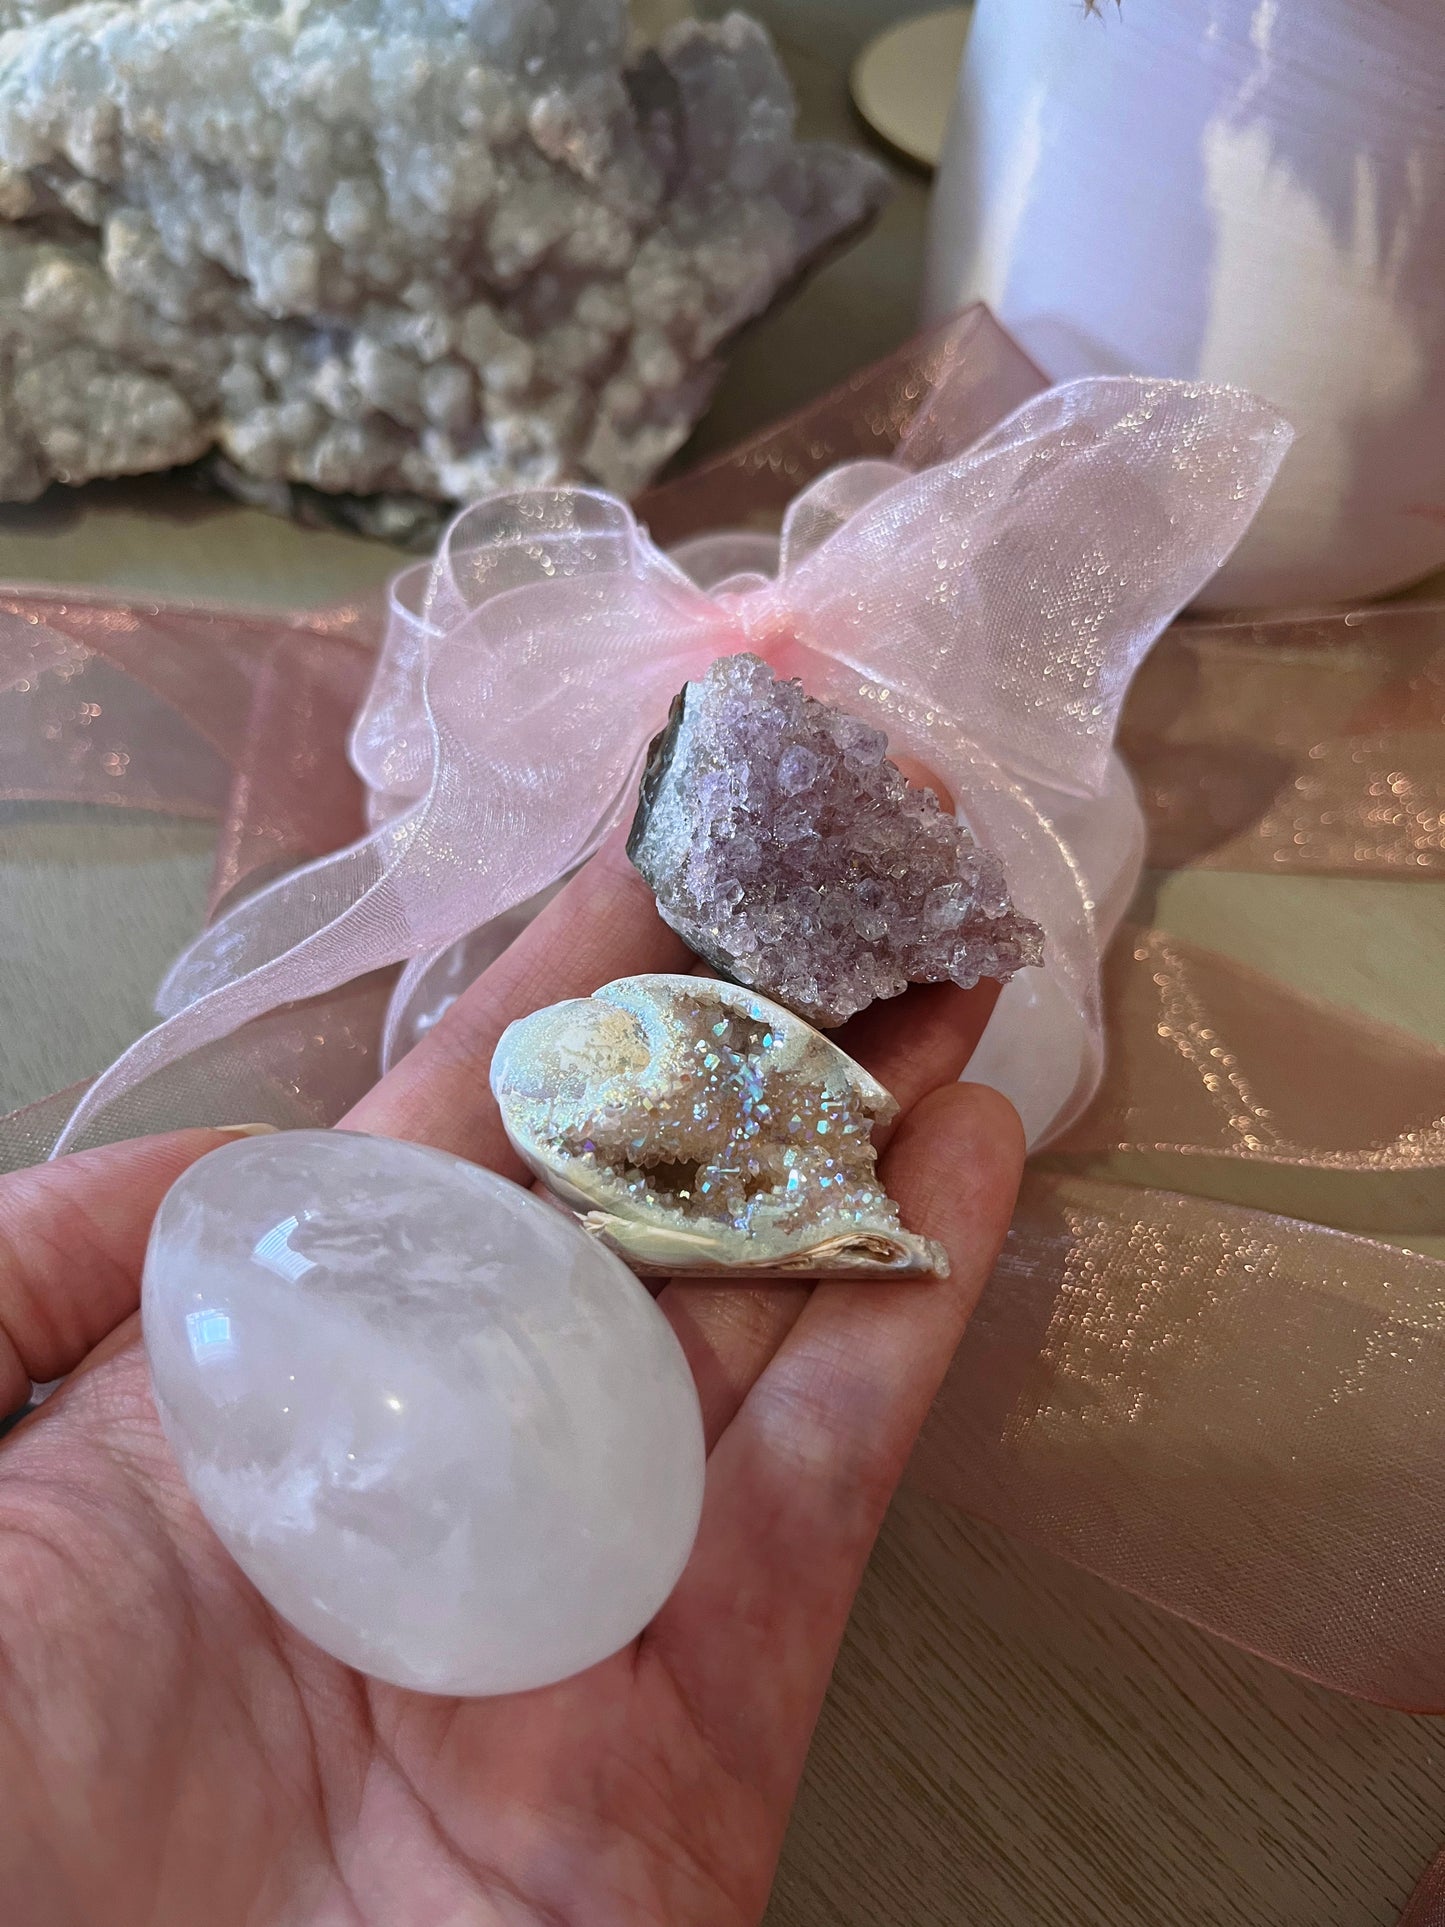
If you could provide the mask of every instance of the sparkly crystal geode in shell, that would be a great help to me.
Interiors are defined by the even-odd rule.
[[[618,980],[587,998],[557,1004],[510,1025],[497,1046],[490,1078],[511,1143],[552,1191],[578,1213],[584,1226],[639,1269],[678,1272],[784,1271],[801,1275],[947,1273],[943,1248],[902,1229],[897,1207],[877,1182],[871,1127],[896,1113],[893,1097],[852,1059],[794,1015],[745,988],[694,976],[648,975]]]
[[[797,682],[776,680],[760,658],[741,654],[721,660],[679,694],[666,730],[653,743],[627,853],[655,894],[661,915],[712,968],[831,1028],[877,999],[898,995],[911,983],[951,981],[968,988],[984,977],[1005,981],[1018,969],[1043,959],[1040,926],[1015,911],[1001,865],[930,793],[911,786],[886,755],[887,737],[861,719],[805,694]]]

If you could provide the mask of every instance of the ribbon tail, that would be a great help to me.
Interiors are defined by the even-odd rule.
[[[330,994],[265,1011],[245,1025],[171,1061],[111,1099],[92,1141],[137,1137],[191,1127],[209,1128],[260,1121],[280,1129],[323,1128],[336,1124],[377,1080],[379,1038],[390,984],[384,971],[350,982]],[[84,1083],[0,1120],[0,1172],[38,1163],[54,1153],[58,1138],[87,1088]]]
[[[440,1020],[461,994],[510,946],[561,888],[565,879],[560,879],[537,894],[450,943],[435,948],[410,960],[401,974],[389,1004],[382,1038],[380,1071],[385,1074]],[[583,863],[612,826],[610,819],[603,822],[578,859]]]
[[[325,859],[259,893],[276,917],[293,906],[304,919],[309,911],[313,926],[275,955],[256,958],[270,924],[256,921],[256,904],[247,901],[202,939],[221,938],[202,953],[197,945],[167,980],[164,997],[171,1014],[123,1053],[86,1091],[55,1142],[52,1157],[128,1133],[121,1104],[152,1077],[277,1007],[329,991],[371,970],[398,961],[408,948],[407,927],[395,897],[399,870],[423,823],[408,818],[334,858]],[[323,884],[349,872],[352,884],[369,866],[376,872],[343,909]]]
[[[175,958],[157,990],[154,1007],[163,1018],[173,1017],[215,990],[278,960],[354,908],[404,860],[422,817],[420,807],[348,847],[292,870],[244,898],[200,932]],[[377,958],[377,964],[396,960]]]
[[[426,802],[336,858],[323,860],[267,888],[208,931],[167,981],[165,1001],[173,1014],[134,1044],[91,1085],[65,1125],[52,1156],[126,1133],[118,1108],[139,1086],[185,1057],[278,1007],[311,998],[426,949],[438,950],[546,887],[571,854],[585,852],[597,824],[615,806],[616,786],[577,781],[550,823],[548,840],[529,850],[519,843],[495,849],[492,864],[469,863],[462,888],[433,880],[449,869],[447,852],[457,851],[455,773]],[[293,940],[275,951],[276,931],[289,922]]]

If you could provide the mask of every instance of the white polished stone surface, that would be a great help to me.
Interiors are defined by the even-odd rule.
[[[211,1525],[270,1604],[329,1653],[382,1679],[434,1692],[484,1695],[532,1688],[588,1667],[631,1641],[667,1598],[690,1552],[701,1507],[705,1453],[697,1395],[681,1349],[661,1312],[623,1264],[540,1199],[490,1172],[433,1150],[355,1134],[307,1131],[237,1141],[200,1160],[170,1191],[158,1215],[146,1263],[142,1315],[158,1408],[185,1477]]]

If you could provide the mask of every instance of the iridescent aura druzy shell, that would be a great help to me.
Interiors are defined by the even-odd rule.
[[[797,682],[776,680],[760,658],[739,655],[719,660],[676,698],[667,728],[652,746],[627,850],[667,921],[712,967],[824,1026],[838,1025],[873,1001],[901,993],[910,982],[1006,980],[1020,967],[1042,961],[1042,931],[1014,909],[1001,866],[929,792],[910,786],[887,756],[887,738],[863,720],[805,694]]]
[[[871,1127],[897,1112],[892,1095],[842,1051],[783,1008],[740,987],[693,976],[650,975],[618,980],[587,998],[554,1005],[510,1025],[497,1046],[490,1076],[509,1138],[550,1189],[577,1211],[585,1228],[641,1269],[677,1272],[788,1271],[804,1275],[948,1272],[942,1247],[908,1233],[876,1177]]]

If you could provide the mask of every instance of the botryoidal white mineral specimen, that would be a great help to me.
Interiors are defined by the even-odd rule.
[[[241,484],[281,499],[295,482],[326,491],[462,501],[499,488],[581,477],[632,494],[686,437],[716,376],[718,350],[812,257],[869,215],[886,192],[880,169],[848,149],[796,141],[792,92],[764,31],[744,16],[673,26],[652,50],[633,46],[623,0],[0,0],[0,499],[31,499],[47,485],[184,464],[215,448]]]

